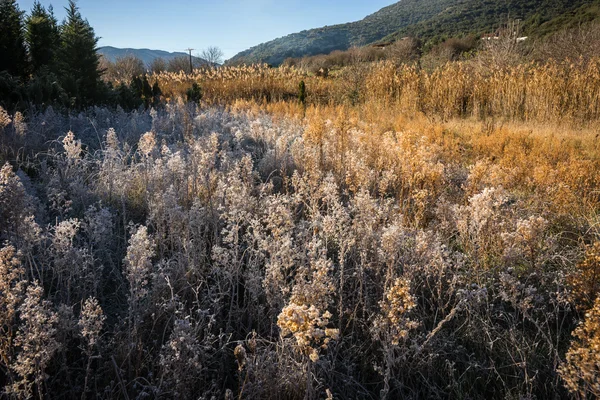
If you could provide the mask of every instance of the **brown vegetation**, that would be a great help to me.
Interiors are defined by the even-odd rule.
[[[90,398],[427,398],[559,398],[598,395],[600,147],[597,131],[600,115],[600,60],[592,58],[566,62],[487,64],[463,59],[430,70],[392,61],[353,62],[325,78],[296,67],[253,66],[198,70],[194,74],[159,72],[148,78],[161,86],[165,106],[130,113],[96,107],[78,115],[60,116],[51,109],[29,115],[0,113],[0,380],[6,396],[19,398],[50,396]],[[201,104],[182,101],[193,82],[201,86]],[[300,80],[306,81],[306,102],[296,99]]]
[[[456,118],[494,119],[500,121],[530,121],[564,123],[590,123],[600,120],[600,61],[594,59],[589,61],[551,62],[541,65],[531,63],[506,66],[491,64],[485,65],[466,61],[448,63],[430,72],[413,65],[398,66],[391,62],[352,65],[330,78],[309,75],[293,67],[269,68],[265,66],[225,67],[215,69],[196,70],[194,75],[165,73],[149,75],[150,83],[158,81],[165,97],[173,99],[181,95],[196,81],[202,88],[204,101],[208,104],[228,104],[239,99],[272,102],[290,100],[296,98],[298,82],[303,79],[306,84],[306,102],[315,106],[355,104],[359,98],[361,104],[381,104],[410,115],[421,113],[431,117]]]

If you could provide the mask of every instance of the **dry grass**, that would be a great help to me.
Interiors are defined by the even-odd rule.
[[[432,72],[384,63],[349,69],[331,78],[310,76],[298,70],[249,67],[155,75],[169,101],[163,108],[128,113],[95,107],[80,115],[60,116],[50,110],[27,117],[2,115],[0,190],[0,270],[15,270],[0,280],[9,297],[3,299],[0,377],[8,396],[61,395],[68,397],[139,398],[333,398],[557,398],[597,394],[598,282],[600,145],[597,133],[598,62],[583,63],[514,66],[485,70],[472,63],[452,63]],[[204,88],[202,105],[184,103],[181,98],[194,80]],[[301,78],[308,85],[307,105],[294,99]]]
[[[198,70],[193,75],[182,73],[163,73],[151,75],[149,79],[151,83],[158,81],[165,97],[170,99],[183,95],[194,81],[203,88],[203,99],[208,104],[229,104],[240,99],[264,102],[293,101],[296,97],[298,84],[302,79],[307,83],[307,104],[322,105],[378,102],[397,108],[407,114],[421,113],[446,120],[456,118],[496,119],[503,121],[520,121],[584,124],[598,121],[600,117],[600,60],[593,59],[588,61],[535,63],[506,66],[483,65],[475,61],[450,62],[430,72],[413,65],[397,65],[391,62],[352,65],[343,69],[334,77],[319,77],[293,67],[269,68],[265,66],[228,67]]]

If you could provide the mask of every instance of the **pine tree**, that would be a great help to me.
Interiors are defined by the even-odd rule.
[[[199,104],[202,98],[202,90],[199,84],[195,82],[194,82],[192,86],[187,90],[186,95],[188,102],[193,102]]]
[[[28,74],[28,69],[27,56],[24,41],[23,16],[23,12],[19,10],[16,0],[0,0],[0,71],[7,71],[10,75],[26,78]]]
[[[143,95],[143,84],[141,79],[139,76],[135,76],[132,80],[130,84],[130,87],[135,95],[139,98],[142,99]]]
[[[94,31],[87,20],[83,19],[74,1],[70,0],[67,9],[67,16],[61,27],[60,67],[64,88],[77,106],[84,106],[92,104],[97,98],[100,92],[100,82],[99,59],[96,51],[99,38],[95,36]]]
[[[144,77],[142,81],[142,97],[146,108],[147,108],[151,105],[153,98],[153,94],[151,85],[149,83],[146,75],[144,75]]]
[[[30,15],[26,20],[26,40],[28,45],[32,68],[34,74],[44,67],[50,72],[54,72],[56,68],[57,53],[60,45],[60,38],[58,24],[51,7],[47,10],[36,0]]]
[[[129,111],[137,109],[141,106],[142,102],[140,97],[135,93],[133,87],[128,86],[122,83],[116,88],[116,93],[117,97],[116,100],[116,104],[123,108],[124,110]]]

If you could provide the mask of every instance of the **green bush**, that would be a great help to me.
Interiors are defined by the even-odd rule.
[[[197,83],[193,83],[193,85],[188,89],[186,93],[187,99],[190,102],[198,103],[201,101],[202,97],[202,91],[200,85]]]

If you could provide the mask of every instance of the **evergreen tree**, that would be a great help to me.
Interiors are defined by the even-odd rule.
[[[50,72],[54,72],[56,68],[57,53],[60,45],[60,36],[57,21],[53,14],[52,6],[47,10],[36,0],[30,15],[26,20],[26,36],[33,73],[37,72],[44,67]]]
[[[12,113],[16,111],[16,107],[22,105],[24,99],[23,96],[23,86],[19,79],[5,71],[0,71],[0,106]]]
[[[144,77],[142,81],[142,97],[146,108],[148,108],[151,104],[153,99],[153,95],[152,88],[147,79],[147,75],[144,75]]]
[[[195,82],[194,82],[192,86],[187,90],[186,95],[188,102],[193,102],[199,104],[202,98],[202,90],[199,84]]]
[[[28,75],[28,67],[26,51],[24,41],[23,16],[23,12],[19,10],[16,0],[0,0],[0,71],[6,71],[11,75],[26,78]]]
[[[141,106],[142,102],[141,98],[138,96],[133,87],[128,86],[123,83],[121,83],[116,90],[117,97],[116,102],[117,105],[121,106],[124,110],[129,111],[136,109]]]
[[[87,20],[83,19],[74,1],[70,0],[67,9],[67,16],[61,27],[60,67],[63,80],[63,87],[74,101],[74,105],[83,106],[89,105],[98,99],[100,84],[99,58],[96,51],[99,38],[96,37],[93,29]]]
[[[306,86],[304,81],[303,80],[299,82],[298,98],[299,102],[304,105],[306,104]]]
[[[143,84],[141,79],[139,76],[135,76],[132,80],[130,84],[130,87],[133,92],[138,98],[142,99],[143,95]]]

